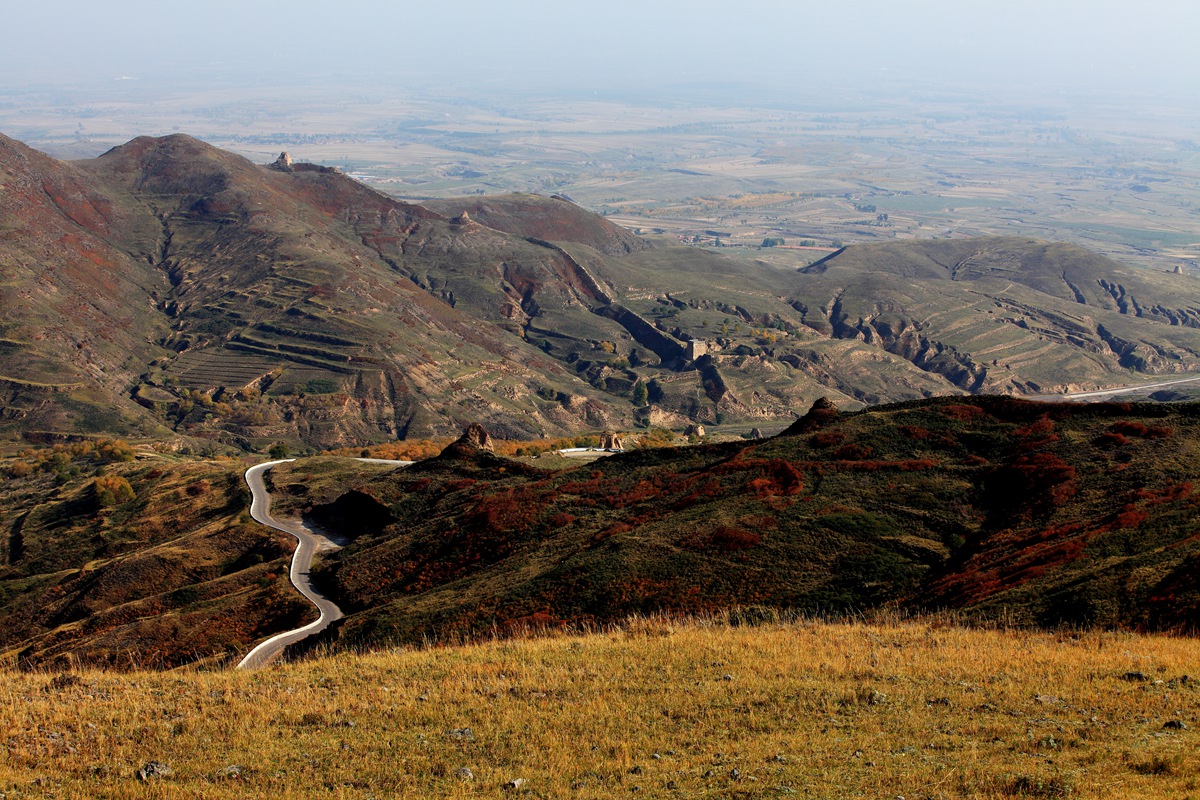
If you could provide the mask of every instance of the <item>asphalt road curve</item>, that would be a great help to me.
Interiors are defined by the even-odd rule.
[[[255,647],[237,665],[236,669],[252,669],[268,664],[278,657],[286,647],[323,630],[343,615],[340,608],[331,600],[312,588],[309,572],[314,554],[324,545],[332,545],[327,538],[309,529],[300,521],[275,519],[270,513],[270,498],[263,480],[264,473],[275,466],[296,459],[282,459],[252,466],[246,471],[245,478],[252,495],[250,514],[255,521],[297,537],[299,543],[292,560],[289,577],[291,582],[320,612],[318,619],[302,627],[272,636]],[[412,462],[375,459],[357,459],[369,463],[390,463],[408,467]]]

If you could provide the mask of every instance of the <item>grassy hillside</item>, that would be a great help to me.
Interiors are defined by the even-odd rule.
[[[278,798],[572,797],[853,798],[1188,797],[1197,792],[1197,682],[1191,675],[1200,655],[1195,639],[1094,632],[1057,634],[963,629],[927,621],[836,624],[803,621],[754,627],[637,621],[601,633],[320,659],[254,672],[5,674],[0,691],[0,731],[7,745],[0,767],[0,790],[12,796]]]
[[[317,571],[348,614],[335,633],[338,643],[382,645],[532,626],[551,627],[659,611],[695,613],[752,604],[835,613],[890,604],[913,608],[962,608],[972,617],[1050,626],[1061,624],[1191,630],[1200,622],[1200,596],[1194,580],[1200,549],[1194,522],[1200,422],[1197,406],[1043,404],[993,396],[923,401],[845,414],[815,411],[775,439],[633,452],[575,468],[542,470],[538,460],[510,461],[487,454],[435,458],[408,469],[352,483],[355,491],[335,504],[311,498],[312,513],[329,513],[354,540]],[[278,491],[309,484],[300,461]]]
[[[122,443],[85,441],[31,451],[0,464],[0,617],[0,651],[26,668],[88,664],[119,668],[166,668],[189,663],[223,664],[245,652],[258,639],[303,623],[316,613],[287,583],[287,566],[295,540],[250,521],[240,462],[187,460],[142,452],[134,461],[134,451]]]

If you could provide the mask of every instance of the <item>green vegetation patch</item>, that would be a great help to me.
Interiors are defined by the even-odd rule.
[[[386,506],[396,522],[327,559],[322,578],[351,614],[338,633],[343,644],[403,642],[475,636],[537,618],[549,625],[611,620],[630,613],[700,613],[745,605],[765,605],[783,612],[846,614],[875,607],[958,608],[978,619],[1001,617],[1030,624],[1105,625],[1189,630],[1200,621],[1200,596],[1182,576],[1200,550],[1187,519],[1194,513],[1195,452],[1200,451],[1200,408],[1192,406],[1048,404],[993,397],[918,401],[861,412],[812,417],[772,439],[630,453],[563,470],[545,471],[502,459],[439,458],[354,485]]]

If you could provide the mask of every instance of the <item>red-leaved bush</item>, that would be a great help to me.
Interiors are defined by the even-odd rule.
[[[728,553],[748,549],[760,543],[762,539],[760,534],[724,525],[720,525],[713,530],[708,539],[710,546],[723,553]]]
[[[1110,425],[1109,430],[1114,433],[1135,436],[1140,438],[1157,439],[1169,438],[1172,434],[1172,430],[1168,428],[1159,426],[1147,426],[1143,423],[1130,421],[1120,421]]]
[[[826,432],[814,434],[808,440],[810,446],[820,449],[824,449],[842,444],[846,438],[845,434],[838,432]]]

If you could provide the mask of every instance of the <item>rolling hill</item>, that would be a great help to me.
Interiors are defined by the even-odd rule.
[[[136,139],[95,159],[62,163],[0,136],[0,436],[45,441],[99,434],[174,440],[178,447],[212,451],[261,450],[281,441],[295,448],[333,447],[452,433],[480,421],[501,435],[523,438],[569,435],[588,429],[791,420],[820,395],[846,407],[940,395],[982,392],[1049,393],[1135,382],[1143,375],[1171,375],[1200,368],[1200,312],[1183,299],[1200,295],[1196,279],[1131,269],[1072,246],[1013,239],[938,240],[852,246],[800,272],[634,236],[563,198],[514,195],[410,204],[385,195],[328,168],[288,160],[260,166],[183,135]]]
[[[1005,237],[970,239],[902,242],[851,246],[800,271],[806,276],[793,302],[803,310],[805,323],[834,337],[866,340],[946,377],[959,387],[974,392],[1058,392],[1089,388],[1122,370],[1158,374],[1195,371],[1200,365],[1197,331],[1200,326],[1200,303],[1194,278],[1127,267],[1074,245]]]
[[[62,668],[84,663],[111,668],[168,668],[196,662],[220,663],[247,650],[253,641],[307,620],[312,610],[287,582],[288,564],[295,540],[252,522],[245,512],[249,497],[237,462],[189,460],[134,451],[122,442],[88,440],[31,451],[22,457],[5,461],[0,494],[0,647],[9,663]]]
[[[1194,581],[1200,546],[1194,522],[1200,419],[1197,405],[1039,403],[999,397],[929,399],[845,414],[821,403],[785,432],[771,439],[632,452],[578,467],[547,469],[457,447],[408,469],[350,483],[354,490],[336,497],[299,496],[319,521],[356,534],[353,543],[325,560],[320,579],[349,615],[334,630],[338,645],[357,646],[476,636],[499,630],[610,622],[638,612],[702,613],[753,606],[836,614],[888,604],[911,610],[956,609],[968,618],[1022,624],[1192,630],[1200,623],[1200,589]],[[275,478],[279,494],[312,485],[306,470],[331,468],[296,463]]]

